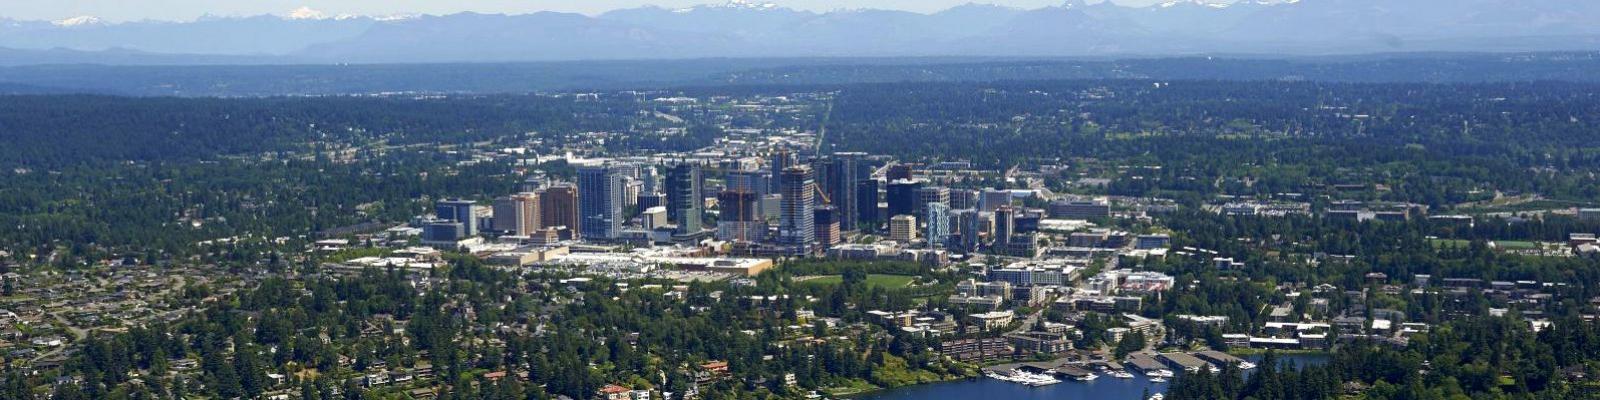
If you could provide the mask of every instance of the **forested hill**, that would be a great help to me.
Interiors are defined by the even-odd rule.
[[[474,94],[582,90],[604,90],[723,85],[812,84],[824,85],[881,82],[975,82],[1019,80],[1110,79],[1197,80],[1270,80],[1348,82],[1415,82],[1600,81],[1600,53],[1539,53],[1535,54],[1403,54],[1296,58],[1237,56],[1125,59],[971,58],[854,58],[657,60],[458,64],[112,66],[92,65],[23,66],[0,68],[0,85],[17,84],[68,92],[148,96],[226,97],[247,96],[355,94],[406,92]]]
[[[213,159],[226,156],[259,155],[278,157],[305,156],[320,147],[338,147],[370,142],[391,145],[418,143],[462,143],[539,131],[567,131],[581,128],[603,130],[624,123],[612,118],[579,118],[575,116],[604,114],[607,104],[543,96],[461,97],[442,99],[359,97],[218,99],[200,98],[143,98],[79,95],[50,96],[0,96],[0,166],[46,168],[60,165],[126,161],[177,161]]]
[[[832,128],[839,148],[922,157],[956,157],[990,165],[1012,164],[1034,157],[1155,154],[1171,157],[1193,156],[1193,149],[1153,146],[1168,137],[1198,147],[1202,140],[1223,140],[1233,151],[1263,146],[1282,148],[1273,141],[1336,143],[1344,150],[1375,147],[1365,158],[1408,147],[1459,157],[1481,157],[1521,166],[1594,165],[1600,158],[1591,150],[1600,116],[1600,85],[1577,83],[1379,84],[1367,83],[1074,80],[982,83],[898,83],[825,86],[780,86],[710,87],[652,92],[608,92],[595,98],[560,95],[351,96],[217,99],[195,98],[146,98],[76,95],[0,96],[0,166],[35,168],[98,162],[214,159],[227,156],[290,156],[307,154],[316,148],[369,144],[464,143],[534,132],[552,134],[619,129],[653,98],[751,92],[779,94],[820,89],[839,91]],[[927,126],[930,117],[942,122]]]

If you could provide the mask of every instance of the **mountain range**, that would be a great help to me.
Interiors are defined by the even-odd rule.
[[[730,3],[677,9],[647,7],[617,10],[597,15],[548,12],[513,15],[469,13],[394,17],[328,16],[304,8],[283,16],[209,17],[187,22],[148,21],[109,23],[87,16],[55,21],[0,20],[0,65],[71,63],[136,64],[229,64],[486,62],[733,57],[1070,56],[1104,57],[1233,54],[1311,55],[1435,51],[1563,51],[1600,49],[1600,2],[1592,0],[1238,0],[1177,0],[1144,8],[1071,0],[1057,6],[1029,10],[973,3],[930,14],[872,9],[814,12],[737,0]]]

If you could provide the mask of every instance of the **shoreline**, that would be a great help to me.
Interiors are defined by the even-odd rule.
[[[907,385],[888,387],[873,385],[874,388],[870,389],[842,394],[833,393],[826,390],[817,390],[831,396],[844,399],[852,399],[867,395],[874,394],[886,391],[928,385],[979,379],[982,375],[971,375],[967,376],[959,376],[947,379],[943,379],[927,382],[921,382]]]

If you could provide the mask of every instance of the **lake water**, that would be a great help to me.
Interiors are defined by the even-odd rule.
[[[1068,399],[1143,400],[1142,394],[1163,392],[1169,383],[1152,382],[1140,373],[1131,379],[1119,379],[1107,376],[1088,382],[1068,381],[1044,387],[1033,387],[981,377],[967,380],[913,386],[872,393],[854,398],[861,400],[905,400],[950,399],[1004,400],[1019,399],[1046,399],[1057,400]],[[1280,360],[1284,363],[1292,362],[1296,365],[1303,366],[1321,364],[1327,362],[1327,357],[1320,355],[1280,355]],[[1245,358],[1255,362],[1259,361],[1259,355]]]

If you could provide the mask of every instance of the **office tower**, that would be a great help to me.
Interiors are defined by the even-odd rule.
[[[949,205],[949,188],[938,186],[920,187],[917,192],[917,198],[915,212],[913,215],[922,215],[926,214],[929,204],[938,204]]]
[[[897,164],[889,167],[886,174],[886,179],[891,182],[899,180],[909,180],[913,179],[913,173],[910,165],[906,164]]]
[[[780,148],[775,149],[769,160],[769,168],[771,180],[769,183],[769,189],[767,193],[777,193],[781,192],[782,176],[785,171],[790,168],[798,164],[793,154],[786,148]]]
[[[949,193],[949,202],[950,208],[954,210],[961,209],[977,209],[980,205],[980,196],[979,192],[973,190],[959,189],[951,189]]]
[[[977,250],[981,244],[983,230],[982,228],[980,214],[977,210],[969,209],[953,210],[951,218],[954,226],[960,239],[958,247],[964,251],[972,252]]]
[[[833,164],[831,170],[834,176],[830,181],[832,204],[838,209],[836,216],[842,231],[851,231],[856,230],[861,214],[859,210],[861,203],[858,199],[860,195],[858,188],[861,182],[871,174],[863,162],[867,154],[854,152],[834,153]],[[874,207],[876,202],[874,198]]]
[[[883,182],[873,179],[864,179],[859,182],[857,188],[857,229],[875,228],[882,221],[882,217],[878,214],[881,200],[880,188]]]
[[[540,227],[539,199],[537,193],[519,193],[496,199],[493,206],[493,224],[495,229],[504,233],[517,236],[528,236]]]
[[[725,189],[731,191],[740,191],[752,193],[758,196],[764,195],[770,192],[769,177],[761,171],[731,171],[727,173],[725,181]]]
[[[577,237],[579,226],[579,201],[577,188],[569,184],[547,187],[539,193],[540,228],[564,228],[568,239]]]
[[[927,205],[926,235],[929,247],[941,247],[945,246],[951,235],[950,222],[950,207],[941,203],[931,203]]]
[[[809,160],[808,164],[811,168],[819,196],[817,203],[818,206],[827,205],[831,205],[835,199],[834,189],[832,182],[836,178],[832,160],[828,158],[821,157],[817,157]]]
[[[624,181],[620,171],[609,166],[587,166],[578,168],[579,210],[580,214],[579,233],[583,239],[609,240],[618,238],[622,227],[623,217],[623,201],[622,196]]]
[[[667,207],[666,196],[659,193],[645,193],[639,195],[637,201],[637,209],[640,213],[647,209],[655,207]]]
[[[754,192],[729,190],[718,193],[719,217],[717,228],[717,236],[718,240],[753,242],[761,241],[765,235],[767,227],[764,216],[760,212],[760,197]]]
[[[475,203],[469,200],[455,199],[440,200],[436,205],[436,217],[443,220],[458,222],[463,225],[463,235],[466,237],[476,236],[478,233],[477,229],[479,222],[474,211]]]
[[[816,235],[816,242],[823,247],[830,247],[839,243],[842,239],[841,231],[837,217],[839,215],[835,206],[818,206],[814,212],[814,216]]]
[[[803,166],[796,166],[784,170],[781,176],[781,205],[779,235],[779,243],[790,246],[792,251],[797,254],[809,253],[815,237],[814,213],[815,207],[815,182],[810,169]]]
[[[724,189],[728,191],[748,192],[759,198],[771,193],[770,177],[763,171],[745,170],[729,171],[725,179]],[[757,201],[757,212],[762,211],[759,206],[761,202]]]
[[[642,182],[624,177],[623,191],[621,197],[623,200],[623,209],[635,209],[638,205],[637,201],[644,192]]]
[[[995,242],[997,246],[1009,243],[1016,233],[1014,217],[1015,219],[1016,210],[1010,206],[1003,206],[994,212],[994,226]]]
[[[902,179],[890,182],[887,189],[888,216],[907,215],[915,215],[918,204],[918,192],[922,186],[922,182]]]
[[[661,179],[655,166],[642,166],[639,170],[639,180],[641,184],[641,193],[656,193],[662,191],[661,184]]]
[[[982,192],[979,210],[985,212],[993,212],[1004,206],[1009,206],[1011,203],[1011,193],[1007,190],[986,189]]]
[[[754,221],[762,219],[759,209],[760,198],[755,193],[747,191],[726,190],[718,194],[718,204],[720,208],[720,221]]]
[[[917,224],[915,216],[902,214],[892,217],[889,224],[890,230],[890,239],[896,241],[904,243],[909,243],[917,238]]]
[[[689,234],[701,232],[703,228],[702,220],[704,200],[703,189],[703,176],[699,166],[689,163],[681,163],[672,167],[668,171],[666,182],[668,218],[678,225],[677,234]]]

